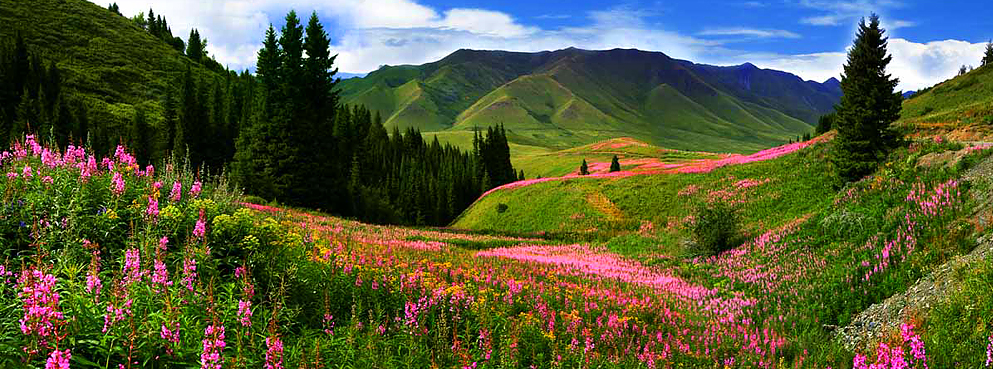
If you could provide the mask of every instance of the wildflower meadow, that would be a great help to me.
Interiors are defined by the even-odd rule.
[[[909,319],[891,339],[872,347],[849,351],[836,344],[826,326],[846,324],[853,314],[899,291],[949,256],[967,251],[962,229],[970,184],[958,181],[955,170],[921,171],[910,165],[892,167],[839,193],[825,211],[803,215],[755,235],[738,247],[713,256],[636,258],[614,253],[607,244],[440,229],[379,226],[275,206],[248,203],[220,177],[201,178],[177,163],[140,167],[122,146],[109,158],[98,158],[84,148],[71,146],[63,152],[44,146],[28,136],[3,153],[3,212],[0,218],[4,254],[0,270],[0,365],[7,367],[199,367],[203,368],[366,367],[552,368],[565,367],[796,367],[913,368],[940,367],[943,353],[962,349],[962,342],[948,342],[929,334],[954,325],[954,305],[936,319]],[[989,314],[985,316],[975,356],[957,356],[980,367],[990,362]],[[732,179],[727,190],[742,191],[776,184],[765,178]],[[723,201],[736,196],[682,187],[677,196]],[[815,143],[780,150],[824,150],[827,145]],[[912,151],[939,149],[916,146],[893,155],[910,157]],[[836,214],[860,213],[858,223]],[[979,159],[989,154],[980,148],[969,153]]]

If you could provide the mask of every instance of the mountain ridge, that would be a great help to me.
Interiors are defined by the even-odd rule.
[[[837,85],[804,80],[790,73],[759,68],[750,63],[734,66],[711,66],[672,58],[663,53],[633,49],[587,50],[569,48],[560,50],[531,53],[504,51],[460,49],[437,61],[417,66],[384,66],[364,77],[341,81],[341,90],[345,103],[363,104],[380,113],[388,127],[414,127],[426,132],[461,131],[502,123],[512,130],[543,142],[547,147],[561,149],[616,137],[631,136],[662,146],[683,149],[747,152],[778,144],[810,131],[819,116],[831,111],[842,93]]]

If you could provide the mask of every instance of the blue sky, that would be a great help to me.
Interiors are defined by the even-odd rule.
[[[890,50],[895,58],[889,71],[901,79],[900,89],[920,89],[952,77],[962,64],[978,65],[986,40],[993,38],[993,1],[819,0],[702,1],[632,1],[613,3],[586,1],[366,0],[118,0],[123,14],[133,15],[151,8],[168,18],[175,34],[186,36],[192,26],[208,39],[208,50],[219,62],[235,69],[253,68],[264,29],[271,23],[280,28],[286,12],[292,8],[305,17],[315,10],[332,36],[333,52],[340,54],[336,64],[342,72],[365,73],[384,65],[417,64],[435,61],[460,48],[536,51],[576,47],[587,49],[633,48],[663,52],[673,57],[709,64],[730,65],[750,62],[760,67],[787,71],[818,82],[840,74],[846,49],[852,40],[858,19],[872,12],[880,14],[891,38]]]

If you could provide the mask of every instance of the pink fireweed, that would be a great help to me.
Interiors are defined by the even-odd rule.
[[[164,236],[160,238],[159,243],[159,250],[163,252],[167,251],[167,248],[169,240],[167,236]]]
[[[69,349],[62,351],[56,350],[52,351],[46,362],[45,369],[69,369],[70,367],[69,361],[70,361],[72,356]]]
[[[63,318],[63,314],[59,308],[60,295],[56,290],[56,277],[36,269],[28,269],[23,271],[18,281],[22,291],[17,296],[22,299],[24,315],[19,321],[21,330],[23,334],[37,338],[40,344],[45,345],[51,337],[55,335],[55,331]]]
[[[244,327],[251,327],[252,324],[251,319],[253,314],[251,308],[252,303],[251,300],[238,300],[238,306],[237,315],[239,323]]]
[[[281,340],[278,336],[266,337],[265,341],[267,346],[267,350],[265,356],[265,363],[264,368],[269,369],[283,369],[283,344]]]
[[[198,180],[193,183],[193,184],[190,190],[190,196],[194,198],[197,198],[201,192],[202,188],[202,183]]]
[[[125,190],[125,182],[120,172],[115,172],[112,178],[111,185],[111,190],[114,195],[119,196],[123,194]]]
[[[196,223],[194,228],[193,235],[197,238],[201,240],[203,239],[206,233],[206,229],[205,214],[202,208],[199,213],[199,217]]]
[[[224,332],[225,330],[223,325],[210,325],[205,328],[204,335],[205,337],[202,341],[202,351],[200,357],[201,369],[221,369],[223,362],[222,352],[226,345]]]
[[[161,324],[160,337],[167,342],[166,345],[166,350],[168,354],[173,354],[173,347],[179,343],[180,339],[180,326],[179,322],[173,322],[171,323],[165,322]]]
[[[115,296],[120,300],[124,300],[123,304],[116,304],[112,302],[108,303],[106,309],[106,313],[104,316],[104,325],[101,332],[105,333],[117,323],[123,320],[127,316],[132,316],[133,312],[131,308],[134,301],[125,295],[121,296]]]
[[[194,285],[197,277],[196,268],[196,260],[192,256],[188,256],[184,259],[183,268],[183,283],[189,292],[195,292]]]
[[[910,356],[908,357],[902,345],[891,346],[885,343],[880,343],[876,350],[876,361],[872,364],[868,364],[868,359],[865,355],[857,354],[853,360],[853,368],[858,369],[889,369],[928,368],[927,358],[923,343],[918,335],[913,332],[913,325],[901,324],[901,336],[903,340],[903,344],[910,347]]]
[[[993,334],[988,338],[989,342],[986,351],[986,355],[987,357],[985,365],[989,368],[993,363]]]
[[[182,192],[182,186],[181,182],[177,181],[175,181],[172,188],[170,195],[170,200],[173,202],[178,202],[181,200]]]
[[[124,277],[122,282],[124,286],[129,286],[141,280],[145,273],[141,268],[140,253],[138,249],[133,248],[125,251],[125,263],[123,267],[123,273]]]
[[[157,291],[161,291],[168,287],[173,285],[173,282],[169,279],[168,274],[168,270],[166,266],[159,258],[154,261],[154,271],[152,275],[152,282],[154,287]]]
[[[148,196],[148,202],[146,210],[146,215],[148,215],[150,219],[154,222],[158,219],[159,214],[159,210],[158,201],[154,196]]]
[[[28,179],[32,177],[32,169],[31,167],[26,165],[22,170],[22,177],[26,179]]]

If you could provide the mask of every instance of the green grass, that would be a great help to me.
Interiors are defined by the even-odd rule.
[[[962,76],[958,76],[919,93],[904,102],[900,121],[896,124],[906,126],[908,130],[927,131],[931,130],[948,131],[966,127],[983,132],[988,137],[993,130],[993,67],[985,66],[974,70]]]
[[[821,210],[830,205],[834,192],[830,184],[828,167],[824,158],[827,145],[822,144],[795,154],[764,162],[720,168],[710,173],[645,175],[617,178],[582,178],[550,181],[513,189],[496,191],[480,199],[454,223],[452,227],[518,232],[555,232],[600,233],[605,237],[638,230],[644,222],[651,222],[658,233],[668,233],[685,238],[690,235],[682,225],[694,206],[707,201],[710,191],[731,191],[738,181],[748,179],[770,182],[736,192],[746,201],[740,206],[746,229],[756,231],[777,227],[801,216]],[[507,204],[508,210],[502,213],[495,211],[498,204]],[[693,194],[686,194],[690,186],[698,188]],[[677,225],[674,230],[665,231],[667,224]]]

